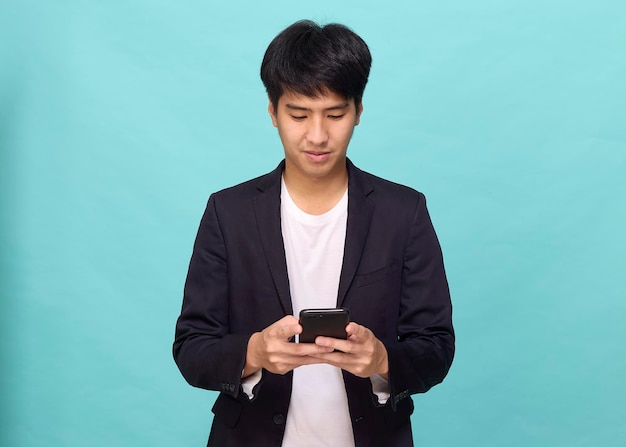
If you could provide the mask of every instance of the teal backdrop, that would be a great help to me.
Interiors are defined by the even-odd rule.
[[[299,18],[345,23],[361,34],[371,47],[374,63],[364,100],[365,111],[348,152],[357,166],[424,192],[443,247],[454,305],[458,343],[456,359],[447,379],[428,394],[415,396],[414,431],[417,446],[626,446],[626,7],[623,1],[494,0],[258,2],[112,0],[4,1],[0,5],[0,293],[0,445],[9,447],[106,446],[205,446],[216,394],[187,386],[171,358],[171,343],[195,233],[209,193],[271,170],[280,161],[282,148],[267,113],[267,99],[257,72],[266,46],[279,31]]]

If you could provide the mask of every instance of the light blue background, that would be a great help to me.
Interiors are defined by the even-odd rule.
[[[25,1],[0,4],[0,149],[1,446],[200,446],[206,443],[215,393],[190,388],[178,373],[170,352],[188,261],[199,220],[209,193],[271,170],[281,158],[282,149],[266,111],[267,100],[257,73],[263,53],[273,36],[297,18],[342,22],[352,27],[369,43],[375,61],[364,99],[365,110],[348,153],[359,167],[424,191],[444,250],[455,310],[458,345],[456,361],[444,384],[415,399],[414,432],[418,446],[626,446],[626,112],[626,8],[622,1],[362,1],[274,2],[55,1]]]

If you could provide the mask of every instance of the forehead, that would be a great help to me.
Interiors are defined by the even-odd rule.
[[[327,89],[324,93],[313,97],[297,93],[290,91],[286,91],[279,99],[278,103],[279,107],[296,108],[301,108],[313,110],[321,109],[322,110],[331,108],[346,107],[354,104],[354,100],[345,98],[344,96],[328,90]]]

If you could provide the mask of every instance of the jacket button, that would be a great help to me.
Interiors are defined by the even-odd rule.
[[[280,413],[276,413],[273,417],[273,422],[277,425],[281,425],[285,423],[285,417],[284,415]]]

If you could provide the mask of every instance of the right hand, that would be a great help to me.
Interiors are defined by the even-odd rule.
[[[263,368],[269,372],[282,375],[302,365],[323,363],[323,361],[310,355],[332,352],[333,348],[319,346],[313,343],[293,343],[289,341],[293,336],[302,332],[302,327],[294,316],[288,315],[267,327],[260,332],[254,333],[249,339],[244,370],[242,377],[246,377]]]

